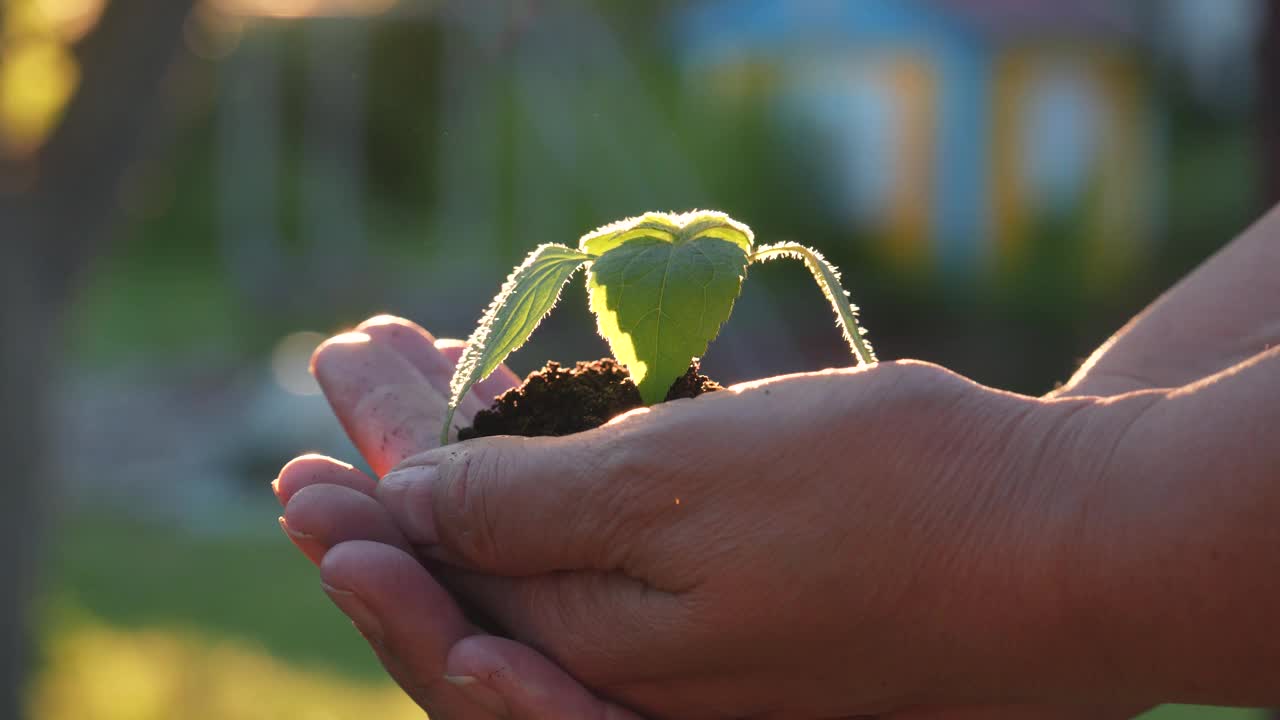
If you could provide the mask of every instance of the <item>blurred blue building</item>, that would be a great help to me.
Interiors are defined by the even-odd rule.
[[[949,274],[978,275],[1019,269],[1046,227],[1070,225],[1069,238],[1091,269],[1116,271],[1131,266],[1158,218],[1162,135],[1154,100],[1137,49],[1135,5],[1104,0],[1050,3],[1013,0],[715,0],[693,5],[678,22],[681,53],[695,91],[771,103],[798,138],[818,140],[819,148],[796,148],[827,159],[814,191],[854,225],[881,239],[878,248],[903,269],[939,269]]]

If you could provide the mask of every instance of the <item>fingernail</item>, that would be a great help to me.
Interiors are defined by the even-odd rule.
[[[280,478],[278,477],[271,481],[270,485],[273,493],[276,496],[277,500],[280,500],[280,495],[279,484]]]
[[[290,526],[284,516],[278,516],[278,522],[283,531],[292,538],[302,541],[314,541],[314,536],[294,529]]]
[[[444,680],[455,686],[467,697],[474,702],[500,718],[509,718],[509,711],[505,702],[498,693],[482,684],[474,676],[445,675]]]
[[[438,543],[431,498],[432,488],[440,474],[435,466],[415,466],[387,474],[380,482],[379,497],[412,544],[431,545]]]
[[[310,560],[317,565],[321,562],[327,551],[326,547],[311,535],[296,530],[290,527],[282,515],[278,520],[280,526],[297,548]]]
[[[382,642],[382,627],[377,617],[359,597],[354,592],[334,587],[322,582],[322,587],[339,609],[351,619],[356,628],[372,642]]]

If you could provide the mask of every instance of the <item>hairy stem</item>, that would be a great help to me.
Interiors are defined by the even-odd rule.
[[[797,243],[780,243],[761,247],[750,256],[752,264],[778,258],[802,259],[835,311],[838,323],[845,338],[860,364],[876,363],[876,356],[870,344],[864,337],[866,332],[857,321],[858,308],[849,301],[848,294],[841,285],[839,271],[817,251]]]

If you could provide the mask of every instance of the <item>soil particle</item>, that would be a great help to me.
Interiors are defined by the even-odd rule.
[[[611,358],[579,363],[571,369],[565,369],[555,362],[549,362],[544,368],[529,375],[521,385],[496,398],[491,408],[477,413],[473,426],[459,429],[459,440],[498,435],[543,436],[562,436],[594,428],[627,411],[643,406],[639,393],[626,368]],[[673,384],[664,400],[696,397],[703,393],[723,389],[719,384],[698,373],[698,364],[694,361],[686,373]]]

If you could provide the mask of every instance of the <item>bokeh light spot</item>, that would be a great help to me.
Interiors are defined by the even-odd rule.
[[[36,0],[36,5],[47,21],[67,43],[76,42],[95,26],[105,6],[105,0]]]
[[[288,335],[279,341],[272,353],[271,364],[273,375],[277,383],[288,392],[297,395],[315,395],[320,393],[321,389],[309,371],[310,358],[315,349],[325,340],[325,336],[316,332],[302,331]]]
[[[6,149],[19,155],[29,153],[41,144],[56,123],[79,82],[80,68],[68,48],[56,40],[32,37],[14,42],[7,48],[0,66],[0,129]]]

